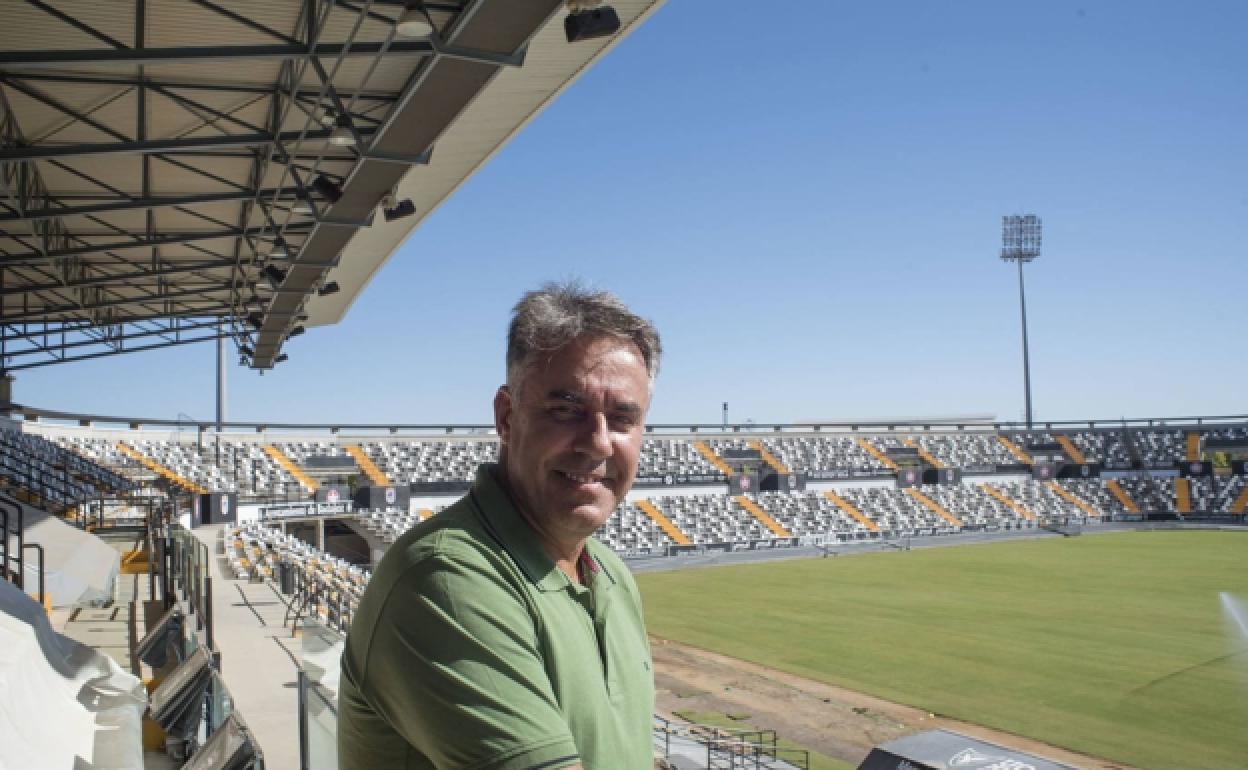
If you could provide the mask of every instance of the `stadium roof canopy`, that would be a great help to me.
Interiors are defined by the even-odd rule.
[[[616,35],[569,44],[564,36],[564,0],[452,0],[422,3],[399,0],[2,0],[0,49],[0,372],[229,336],[252,368],[272,368],[291,332],[340,320],[371,278],[417,225],[592,62],[661,4],[663,0],[616,0],[622,27]],[[395,22],[412,9],[420,10],[433,31],[423,36],[400,35]]]

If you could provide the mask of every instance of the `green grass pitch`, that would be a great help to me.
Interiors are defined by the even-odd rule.
[[[1093,535],[701,569],[639,575],[650,633],[943,714],[1149,769],[1222,770],[1248,767],[1248,642],[1224,615],[1218,594],[1225,591],[1248,601],[1248,532],[1172,531]]]

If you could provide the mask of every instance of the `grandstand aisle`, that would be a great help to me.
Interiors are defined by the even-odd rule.
[[[298,698],[297,679],[300,640],[282,622],[288,606],[270,581],[256,583],[236,579],[228,572],[223,555],[218,551],[219,535],[224,525],[210,524],[194,529],[195,536],[206,544],[212,557],[214,641],[222,656],[220,670],[238,711],[242,714],[263,752],[266,768],[299,768]]]

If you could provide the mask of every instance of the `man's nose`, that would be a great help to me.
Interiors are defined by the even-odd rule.
[[[597,458],[604,459],[610,456],[612,452],[608,422],[606,416],[602,414],[591,414],[585,421],[578,436],[578,449],[585,453]]]

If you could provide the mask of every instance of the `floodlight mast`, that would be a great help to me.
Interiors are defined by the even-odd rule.
[[[1016,262],[1018,267],[1022,336],[1025,401],[1025,418],[1028,429],[1032,428],[1033,416],[1030,381],[1028,339],[1023,265],[1034,260],[1040,255],[1042,238],[1042,222],[1036,215],[1007,215],[1002,218],[1002,247],[1000,256],[1003,261]]]

